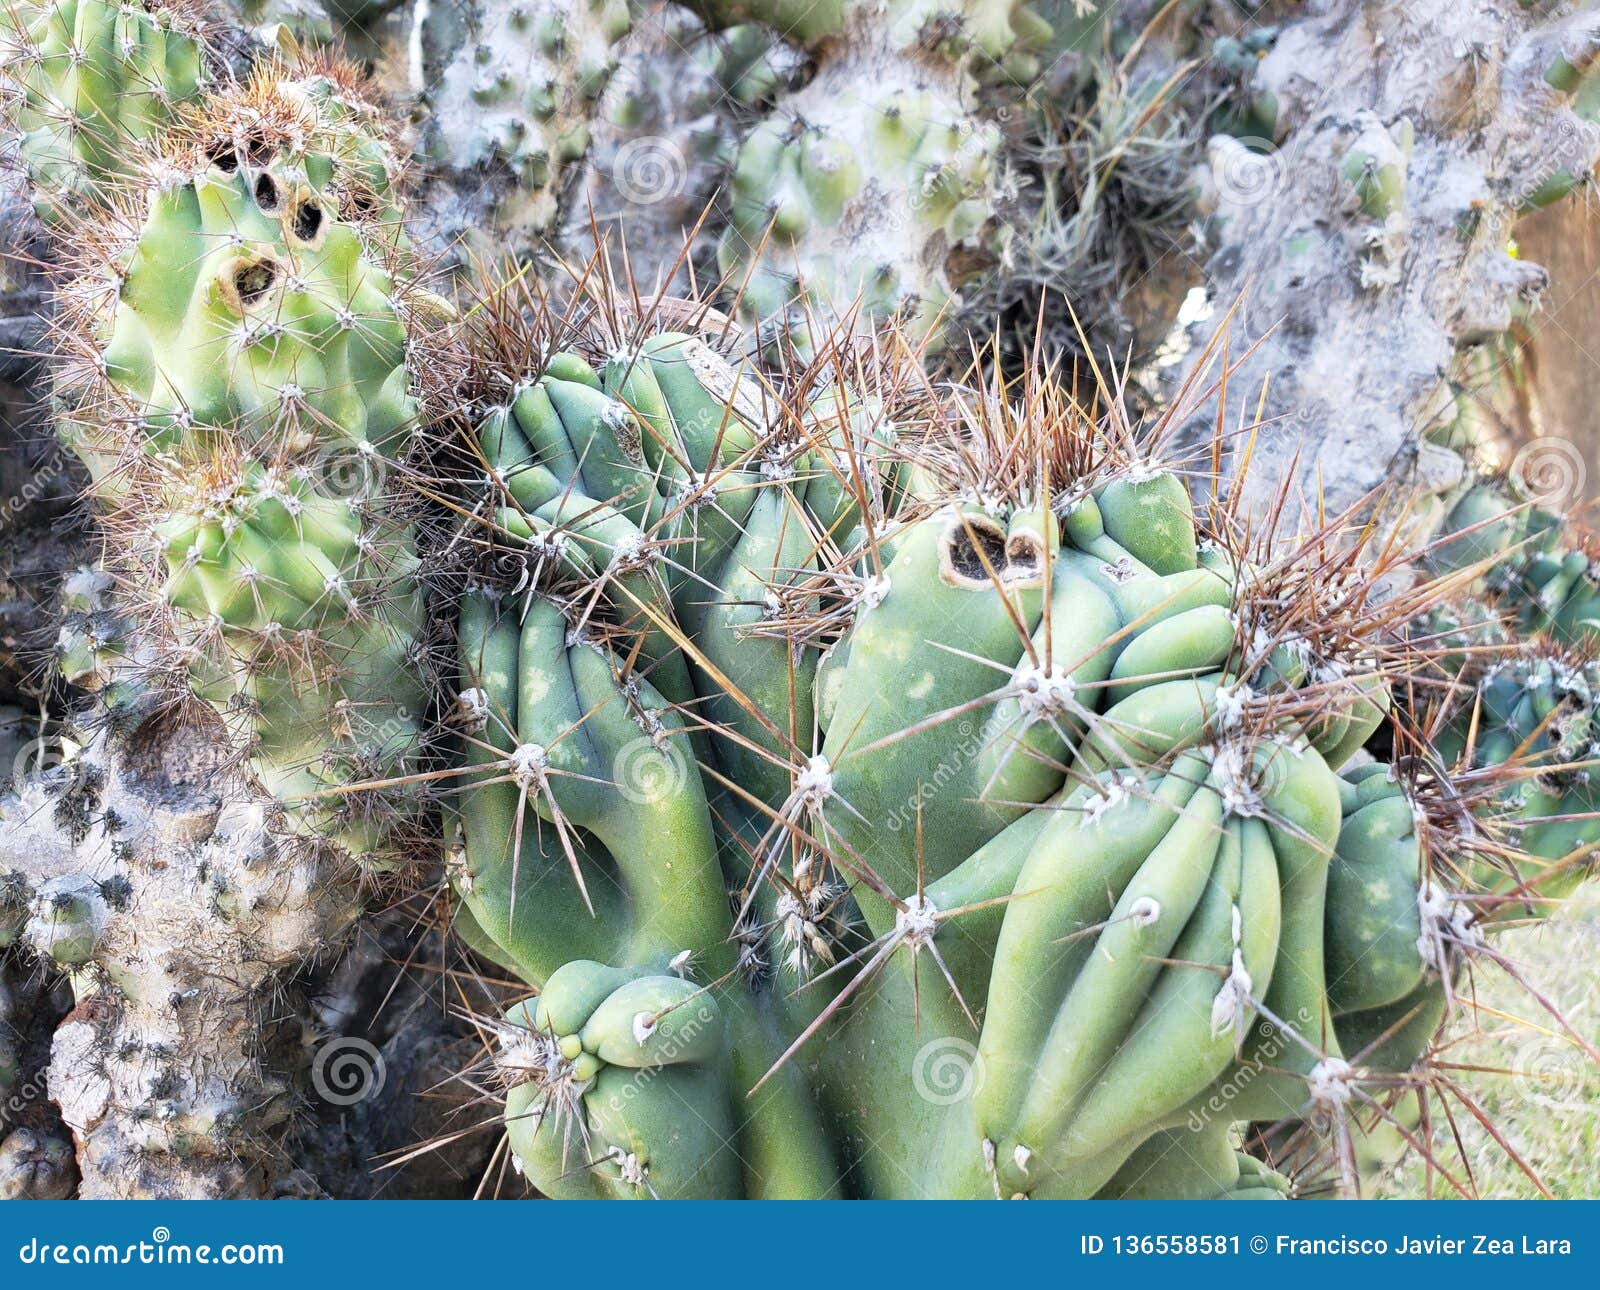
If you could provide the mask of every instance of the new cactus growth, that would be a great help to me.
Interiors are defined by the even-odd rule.
[[[1541,635],[1570,646],[1592,651],[1600,633],[1600,541],[1577,519],[1565,519],[1537,509],[1520,511],[1516,545],[1486,576],[1487,587],[1524,633]]]
[[[1477,575],[1477,591],[1526,636],[1540,635],[1570,646],[1591,649],[1600,632],[1600,543],[1578,517],[1560,515],[1521,498],[1528,490],[1515,478],[1490,477],[1475,481],[1454,503],[1429,556],[1436,567]]]

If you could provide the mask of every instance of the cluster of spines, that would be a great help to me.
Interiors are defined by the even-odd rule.
[[[135,175],[158,155],[162,137],[184,105],[200,95],[209,81],[205,23],[197,6],[187,3],[128,3],[109,0],[12,0],[0,14],[0,51],[5,54],[7,90],[12,103],[8,115],[21,132],[20,151],[36,196],[36,209],[47,222],[69,227],[85,205],[98,206],[106,185]]]

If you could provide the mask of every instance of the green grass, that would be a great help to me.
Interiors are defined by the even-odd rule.
[[[1480,1007],[1464,1007],[1439,1060],[1478,1069],[1450,1071],[1552,1195],[1561,1198],[1600,1198],[1600,1070],[1536,1001],[1501,970],[1486,963],[1475,969],[1468,990]],[[1492,941],[1590,1043],[1600,1047],[1600,898],[1577,899],[1546,925],[1510,931]],[[1536,1198],[1542,1193],[1470,1112],[1451,1100],[1459,1145],[1446,1124],[1434,1123],[1433,1151],[1436,1161],[1478,1196],[1500,1198]],[[1383,1172],[1367,1192],[1380,1197],[1415,1198],[1429,1195],[1426,1163],[1414,1149],[1396,1165]],[[1453,1196],[1456,1189],[1435,1174],[1432,1195]]]

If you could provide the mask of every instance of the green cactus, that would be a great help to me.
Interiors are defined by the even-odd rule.
[[[785,337],[803,349],[842,319],[864,322],[896,315],[918,336],[932,332],[959,303],[957,289],[1004,253],[1009,235],[999,214],[1008,188],[1001,161],[1001,128],[980,107],[980,85],[1008,99],[1043,76],[1059,81],[1100,39],[1106,7],[1002,0],[913,0],[755,5],[736,0],[703,0],[691,6],[714,27],[743,23],[767,23],[816,60],[817,72],[805,85],[785,95],[739,145],[731,182],[728,224],[718,243],[718,268],[739,298],[741,315],[762,325],[764,342]]]
[[[1353,187],[1361,213],[1374,220],[1386,221],[1395,217],[1404,208],[1406,176],[1414,134],[1409,122],[1403,120],[1387,132],[1369,124],[1343,155],[1340,164],[1341,174]]]
[[[992,223],[999,198],[999,129],[968,114],[959,95],[920,80],[831,80],[825,73],[782,104],[784,110],[758,125],[739,150],[731,185],[730,221],[719,245],[718,268],[741,294],[741,311],[774,334],[786,331],[803,340],[809,329],[805,302],[821,319],[859,309],[863,318],[882,318],[901,310],[917,330],[927,331],[950,305],[957,275],[943,263],[928,264],[925,255],[947,262],[961,253],[996,249],[999,235]]]
[[[1472,592],[1489,603],[1496,614],[1512,621],[1522,637],[1540,636],[1565,646],[1590,650],[1600,633],[1600,545],[1585,524],[1521,499],[1528,489],[1515,477],[1488,476],[1472,481],[1454,503],[1427,555],[1433,569],[1474,577]]]
[[[1468,867],[1471,882],[1501,917],[1544,917],[1596,870],[1600,801],[1592,782],[1600,743],[1595,724],[1600,683],[1593,655],[1600,625],[1591,536],[1575,522],[1518,499],[1522,487],[1514,476],[1476,480],[1460,495],[1428,557],[1458,581],[1470,576],[1466,589],[1413,627],[1437,674],[1449,683],[1430,720],[1432,741],[1443,762],[1476,783],[1472,804],[1485,829],[1508,847],[1509,855],[1477,857]]]
[[[1382,764],[1373,763],[1345,776],[1340,784],[1344,816],[1329,878],[1326,935],[1326,971],[1330,1004],[1338,1014],[1368,1011],[1395,1003],[1416,989],[1430,965],[1417,948],[1423,937],[1422,856],[1416,807]]]
[[[760,325],[763,343],[809,345],[840,323],[865,324],[896,315],[912,334],[934,340],[961,303],[959,290],[1008,254],[1012,234],[1004,212],[1016,188],[1002,160],[1002,123],[1020,116],[1025,92],[1068,99],[1105,42],[1108,7],[1056,0],[1027,5],[1010,0],[906,0],[760,5],[736,0],[703,0],[691,5],[713,28],[764,23],[804,51],[817,65],[809,82],[779,97],[771,112],[738,144],[716,262],[745,319]]]
[[[1310,1107],[1308,1117],[1282,1116],[1257,1124],[1253,1142],[1271,1161],[1303,1178],[1306,1195],[1359,1190],[1377,1171],[1406,1150],[1432,1085],[1429,1055],[1453,1006],[1453,987],[1468,957],[1485,951],[1483,924],[1495,907],[1474,888],[1455,885],[1464,875],[1460,862],[1471,848],[1451,823],[1465,780],[1435,798],[1436,811],[1392,765],[1370,763],[1341,773],[1339,788],[1343,817],[1327,887],[1325,972],[1334,1036],[1349,1065],[1372,1081],[1369,1094],[1360,1101],[1338,1096]]]
[[[267,161],[292,168],[335,215],[359,227],[363,238],[399,249],[405,246],[400,194],[404,171],[395,128],[372,93],[372,86],[355,66],[331,55],[310,58],[294,51],[259,62],[246,79],[219,88],[185,114],[170,146],[223,168],[259,169]]]
[[[1507,491],[1492,480],[1473,482],[1456,500],[1441,525],[1440,534],[1429,547],[1428,558],[1431,566],[1442,571],[1476,570],[1481,575],[1499,576],[1497,566],[1502,556],[1524,537],[1529,522],[1527,508],[1519,505]]]
[[[946,386],[902,366],[981,258],[1002,253],[1000,138],[988,104],[1105,36],[1103,7],[991,0],[694,5],[725,39],[724,89],[776,110],[737,145],[719,264],[775,344],[737,361],[689,328],[694,312],[586,282],[569,312],[524,317],[509,282],[489,282],[443,365],[405,230],[398,139],[352,73],[291,56],[203,98],[201,52],[184,16],[81,2],[21,9],[23,151],[46,194],[90,194],[84,213],[51,212],[76,245],[61,312],[60,434],[89,467],[106,553],[67,582],[56,654],[65,679],[97,692],[113,762],[121,724],[175,704],[229,744],[300,833],[383,862],[441,784],[460,939],[532,991],[486,1022],[512,1163],[550,1197],[938,1196],[1282,1199],[1298,1186],[1239,1147],[1241,1123],[1344,1132],[1377,1088],[1420,1097],[1461,966],[1495,918],[1550,904],[1594,868],[1597,664],[1545,644],[1506,646],[1507,622],[1587,643],[1598,602],[1584,538],[1486,486],[1465,493],[1426,560],[1444,581],[1379,604],[1392,564],[1364,546],[1353,514],[1299,539],[1252,531],[1227,499],[1197,508],[1156,434],[1134,435],[1101,387],[1102,423],[1044,379]],[[488,177],[493,238],[546,232],[635,12],[617,0],[418,13],[415,52],[437,110],[423,134],[434,161]],[[0,947],[20,937],[91,992],[176,1007],[164,977],[121,967],[133,881],[76,867],[0,890]],[[1343,161],[1369,285],[1381,284],[1403,236],[1410,125],[1370,120],[1348,137]],[[279,851],[254,802],[246,844],[220,841],[199,885],[222,924],[259,898],[237,876],[270,856],[298,890],[319,893],[318,845]],[[430,602],[456,626],[447,762],[424,762]],[[900,313],[906,333],[857,350],[812,324],[858,299],[865,319]],[[795,91],[772,78],[771,28],[803,47],[818,71]],[[1278,104],[1245,91],[1222,126],[1272,137]],[[1271,36],[1265,32],[1217,49],[1241,85]],[[92,826],[129,867],[110,808]],[[352,0],[329,8],[351,21],[385,7]],[[423,386],[452,365],[449,407]],[[1439,607],[1440,586],[1487,599]],[[440,538],[425,579],[418,533]],[[1393,761],[1351,766],[1371,743]]]
[[[1108,9],[1059,0],[1033,6],[1008,0],[911,0],[763,5],[737,0],[702,0],[688,6],[722,42],[709,54],[726,97],[746,106],[779,87],[781,63],[767,54],[775,39],[793,43],[816,65],[808,82],[778,96],[753,129],[737,114],[718,115],[713,131],[668,129],[617,148],[608,134],[595,162],[617,182],[578,190],[605,209],[560,209],[567,183],[588,151],[600,97],[625,55],[628,37],[679,39],[672,19],[636,14],[618,0],[565,0],[536,10],[521,6],[424,7],[412,56],[411,81],[429,113],[424,132],[427,154],[452,175],[460,199],[446,211],[447,232],[472,248],[534,253],[558,226],[580,241],[592,214],[607,220],[634,207],[665,207],[668,237],[698,222],[713,194],[715,165],[733,154],[716,265],[744,317],[764,325],[763,344],[788,334],[803,348],[846,317],[877,321],[896,313],[919,333],[929,333],[958,302],[956,290],[1004,255],[1008,237],[1001,211],[1010,190],[1001,160],[1001,131],[982,95],[1009,102],[1042,76],[1057,81],[1100,48]],[[612,125],[629,131],[632,87],[623,85]],[[673,94],[672,109],[692,121],[695,109]],[[694,85],[674,87],[693,99],[703,78],[691,70]]]
[[[337,447],[378,460],[395,457],[418,419],[405,361],[406,329],[393,244],[392,194],[382,193],[388,174],[367,146],[326,152],[315,129],[311,151],[285,150],[280,141],[309,137],[294,127],[309,113],[313,125],[328,120],[320,105],[340,103],[324,81],[308,87],[270,79],[246,87],[243,103],[228,95],[176,145],[186,179],[153,186],[126,228],[115,227],[91,249],[110,285],[102,288],[86,273],[85,291],[73,297],[84,365],[63,382],[77,403],[63,420],[63,432],[102,486],[111,489],[126,450],[169,454],[181,443],[203,451],[255,436],[273,437],[290,453]],[[340,120],[325,133],[348,140],[353,121]],[[288,114],[286,121],[255,109],[262,100]],[[255,124],[253,135],[240,130],[241,118]]]
[[[1591,651],[1600,633],[1600,540],[1576,517],[1560,515],[1521,498],[1531,490],[1517,478],[1488,477],[1474,482],[1456,502],[1429,554],[1434,566],[1453,571],[1476,570],[1478,591],[1503,615],[1511,619],[1524,637],[1540,636],[1568,647]]]
[[[198,97],[207,81],[201,19],[189,4],[132,5],[104,0],[12,0],[0,14],[0,47],[18,102],[7,115],[22,135],[21,149],[41,217],[49,223],[71,225],[73,211],[88,201],[102,204],[106,182],[130,178],[157,158],[160,138],[182,106]]]
[[[641,976],[592,962],[567,963],[547,982],[535,1008],[519,1004],[508,1020],[523,1027],[499,1056],[503,1069],[530,1061],[546,1083],[566,1084],[564,1091],[519,1122],[508,1102],[508,1127],[519,1161],[545,1163],[539,1174],[549,1178],[551,1158],[569,1150],[553,1176],[576,1175],[568,1194],[607,1194],[627,1198],[643,1196],[736,1198],[744,1192],[744,1167],[736,1150],[736,1108],[727,1095],[720,1067],[726,1044],[724,1020],[712,996],[677,975]],[[563,1116],[581,1118],[584,1141],[562,1143],[557,1132]],[[594,1162],[587,1176],[581,1166]]]
[[[1045,828],[1016,881],[1015,891],[1035,893],[1008,911],[999,936],[981,1047],[989,1076],[977,1099],[980,1127],[998,1149],[1003,1189],[1024,1192],[1041,1185],[1054,1194],[1092,1195],[1103,1182],[1107,1154],[1114,1161],[1228,1070],[1254,1018],[1255,1001],[1284,994],[1277,981],[1298,951],[1295,899],[1304,868],[1324,873],[1332,837],[1333,778],[1314,751],[1264,743],[1253,750],[1253,764],[1241,764],[1233,746],[1179,756],[1152,794],[1130,793],[1084,823],[1067,814]],[[1052,965],[1048,946],[1071,945]],[[1023,977],[1032,976],[1031,996],[1021,993]]]
[[[1266,145],[1277,141],[1279,106],[1276,94],[1255,84],[1256,67],[1271,50],[1277,39],[1277,28],[1263,27],[1239,36],[1220,36],[1213,42],[1211,64],[1226,81],[1223,99],[1213,111],[1211,124],[1213,131]]]
[[[1286,1199],[1290,1188],[1289,1180],[1255,1158],[1233,1149],[1226,1122],[1220,1122],[1201,1133],[1169,1129],[1152,1135],[1123,1166],[1098,1197],[1104,1199],[1196,1199],[1205,1200]]]
[[[1523,548],[1490,574],[1489,582],[1525,632],[1538,633],[1569,646],[1591,648],[1600,637],[1600,559],[1596,555],[1600,545],[1589,530],[1573,521],[1559,523],[1542,512],[1529,512]]]
[[[427,700],[421,641],[426,619],[412,532],[387,477],[420,420],[407,348],[417,333],[411,272],[400,249],[385,135],[363,136],[357,87],[328,75],[295,81],[275,67],[211,100],[168,138],[170,178],[128,203],[129,222],[98,229],[85,256],[85,287],[70,294],[78,362],[60,380],[61,436],[89,466],[116,568],[114,594],[106,574],[82,574],[70,591],[59,653],[75,680],[101,690],[110,710],[157,701],[174,673],[213,707],[241,741],[263,786],[288,804],[294,824],[369,857],[381,851],[396,819],[409,818]],[[355,784],[399,781],[396,793],[354,793]]]
[[[1297,1113],[1319,1082],[1341,1079],[1324,967],[1325,888],[1340,829],[1338,765],[1384,718],[1381,690],[1358,667],[1360,619],[1295,611],[1293,593],[1322,568],[1319,543],[1276,565],[1203,544],[1186,492],[1173,475],[1105,453],[1066,408],[1037,404],[1029,430],[917,405],[918,436],[902,443],[883,396],[830,361],[776,375],[729,363],[691,335],[644,331],[584,338],[500,389],[470,448],[489,484],[461,528],[460,687],[451,719],[460,741],[452,871],[470,941],[541,990],[539,1004],[507,1015],[499,1057],[513,1151],[533,1184],[552,1195],[821,1195],[988,1195],[1083,1196],[1138,1189],[1121,1172],[1155,1133],[1180,1130],[1230,1070],[1266,1065],[1244,1114]],[[1172,1182],[1180,1194],[1283,1194],[1221,1142],[1204,1178]],[[986,1072],[974,1097],[907,1096],[942,1050]],[[715,1017],[678,1059],[656,1057],[662,1009]],[[685,1137],[654,1098],[699,1106],[736,1150]],[[1039,461],[1084,463],[1057,484],[1036,478]],[[663,1082],[643,1092],[633,1071],[659,1066]]]
[[[1514,858],[1477,866],[1476,879],[1488,893],[1505,897],[1503,914],[1545,916],[1595,870],[1600,837],[1600,801],[1594,773],[1600,742],[1596,735],[1600,672],[1592,658],[1535,642],[1514,646],[1505,657],[1477,671],[1472,684],[1463,687],[1436,739],[1442,754],[1462,766],[1502,773],[1492,800],[1482,812],[1514,845]]]

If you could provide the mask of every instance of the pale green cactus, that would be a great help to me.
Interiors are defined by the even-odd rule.
[[[170,132],[156,178],[130,190],[118,217],[85,229],[81,283],[68,288],[73,359],[60,374],[61,435],[88,465],[112,550],[107,573],[80,576],[59,650],[75,681],[100,689],[111,710],[150,703],[177,676],[215,708],[247,751],[262,787],[289,805],[293,822],[365,856],[382,852],[394,822],[415,813],[392,797],[350,791],[362,781],[403,779],[415,772],[427,703],[420,640],[426,620],[411,531],[388,476],[420,422],[408,351],[430,302],[419,304],[398,227],[392,148],[354,78],[333,68],[309,79],[274,65],[201,105]]]
[[[489,238],[484,247],[500,245],[494,231],[520,247],[533,245],[555,222],[561,190],[573,167],[586,153],[599,99],[619,59],[617,44],[633,22],[627,0],[562,0],[543,4],[423,5],[416,15],[410,81],[429,109],[424,131],[425,150],[439,167],[475,176],[474,188],[481,189],[450,234]],[[484,214],[494,230],[476,227]]]

